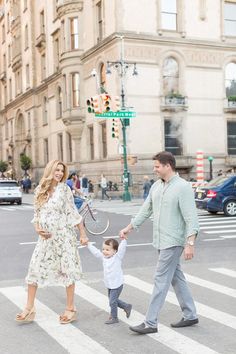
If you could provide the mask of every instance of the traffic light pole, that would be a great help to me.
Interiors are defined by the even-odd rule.
[[[120,36],[121,42],[121,47],[120,60],[118,61],[111,62],[107,62],[108,65],[107,70],[107,74],[110,74],[111,72],[110,68],[113,66],[118,70],[119,70],[120,81],[121,85],[121,94],[120,92],[121,100],[121,112],[126,111],[125,96],[125,86],[124,79],[127,71],[132,64],[133,66],[133,75],[137,75],[138,74],[136,68],[136,63],[126,62],[125,63],[124,54],[124,40],[123,36]],[[129,190],[129,178],[127,158],[127,148],[126,131],[126,127],[129,126],[129,118],[120,119],[122,125],[123,141],[123,159],[124,163],[123,180],[124,190],[123,197],[123,201],[129,201],[131,200],[131,196]]]

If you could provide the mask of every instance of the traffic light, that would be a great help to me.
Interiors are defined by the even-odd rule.
[[[113,111],[115,112],[120,111],[121,107],[120,106],[120,97],[118,96],[114,96],[112,102],[113,100]]]
[[[86,101],[88,113],[94,113],[93,101],[93,97],[89,98],[91,99],[87,99],[87,101]]]
[[[99,95],[101,96],[102,104],[102,112],[109,112],[111,109],[111,97],[107,94],[101,94],[103,95]]]
[[[112,119],[112,138],[116,138],[119,139],[119,119]]]
[[[94,113],[97,114],[101,114],[102,112],[102,110],[101,99],[99,95],[95,95],[97,96],[93,96],[92,98]]]

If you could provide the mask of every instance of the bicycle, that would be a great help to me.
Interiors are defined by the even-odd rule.
[[[83,218],[83,223],[85,228],[90,234],[95,235],[99,235],[104,234],[107,230],[110,224],[110,221],[108,217],[102,212],[93,207],[92,206],[92,199],[88,198],[82,198],[84,199],[84,203],[83,204],[79,210],[80,214]]]

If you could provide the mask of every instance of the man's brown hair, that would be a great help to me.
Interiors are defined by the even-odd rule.
[[[176,168],[176,162],[175,158],[172,153],[165,151],[163,151],[158,153],[154,156],[153,155],[153,160],[157,160],[163,165],[165,165],[169,164],[174,172]]]

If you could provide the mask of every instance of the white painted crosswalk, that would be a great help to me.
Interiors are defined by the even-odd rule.
[[[159,332],[155,334],[151,334],[145,337],[147,341],[145,344],[147,353],[164,353],[197,354],[201,353],[208,354],[233,354],[232,345],[222,343],[229,330],[229,337],[236,336],[236,316],[235,307],[232,307],[232,314],[222,309],[209,306],[209,303],[204,303],[198,300],[194,294],[196,306],[200,321],[199,325],[195,326],[190,332],[188,329],[179,330],[173,329],[161,322],[158,326]],[[102,323],[96,323],[96,335],[81,329],[79,321],[65,326],[60,325],[58,321],[58,313],[51,309],[46,296],[43,301],[36,300],[36,310],[37,312],[35,322],[38,326],[31,335],[35,335],[35,340],[37,340],[38,331],[43,331],[61,346],[62,349],[71,354],[82,354],[135,353],[141,353],[135,337],[130,331],[128,340],[132,341],[133,351],[125,350],[125,341],[123,342],[122,330],[127,331],[122,324],[131,325],[136,325],[143,321],[145,314],[137,310],[134,305],[131,317],[127,319],[124,312],[120,311],[119,314],[120,323],[112,327],[107,327]],[[236,269],[232,269],[217,267],[206,269],[210,276],[213,271],[215,276],[219,275],[219,283],[206,280],[191,274],[185,274],[188,281],[214,297],[218,294],[224,297],[226,302],[232,301],[235,305],[236,291],[236,283],[232,281],[232,288],[228,287],[220,283],[220,276],[224,275],[228,280],[236,278]],[[95,308],[104,314],[109,313],[108,298],[101,292],[101,288],[96,289],[94,283],[77,282],[75,290],[75,296],[78,297],[77,301],[88,303],[92,306],[90,312]],[[145,294],[151,295],[153,284],[130,274],[125,274],[125,285],[128,290],[130,301],[135,300],[135,295],[140,294],[140,302]],[[26,292],[23,286],[0,287],[1,303],[6,308],[8,302],[12,303],[20,309],[23,307],[26,299]],[[202,329],[206,326],[205,321],[211,321],[213,327],[219,327],[224,333],[224,337],[220,338],[215,338],[215,342],[219,341],[219,345],[213,345],[204,338]],[[114,350],[103,337],[107,330],[113,337],[115,332],[120,327],[121,334],[119,338],[113,338],[114,344]],[[173,306],[179,307],[175,294],[170,290],[165,301]],[[82,307],[79,312],[87,311],[90,307],[86,305],[86,309]],[[117,344],[118,342],[122,349],[117,351]],[[38,352],[40,352],[40,343],[38,344]],[[14,332],[18,331],[17,323]]]

